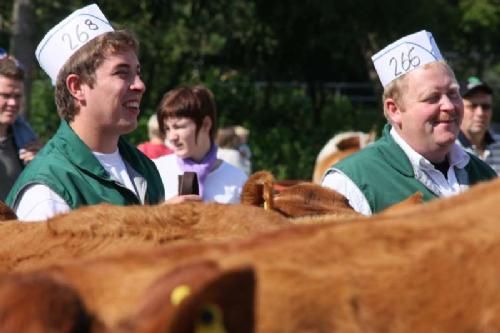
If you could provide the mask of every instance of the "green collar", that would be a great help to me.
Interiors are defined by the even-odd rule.
[[[390,133],[392,127],[390,124],[386,124],[383,130],[383,134],[381,139],[379,142],[380,145],[386,145],[389,149],[382,149],[381,153],[389,165],[403,175],[409,177],[414,177],[414,170],[412,165],[406,154],[402,148],[398,145]],[[405,157],[404,160],[401,159],[401,155]]]
[[[80,138],[69,125],[67,121],[63,120],[60,125],[55,137],[59,141],[58,144],[62,152],[68,160],[75,164],[76,167],[95,175],[101,178],[111,180],[108,174],[99,162],[90,149]]]

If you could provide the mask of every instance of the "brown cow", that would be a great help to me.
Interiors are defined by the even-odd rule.
[[[273,204],[274,210],[282,214],[287,217],[295,217],[317,215],[338,215],[342,217],[358,217],[361,215],[354,211],[344,196],[335,191],[310,182],[304,182],[284,189],[273,197]]]
[[[0,333],[102,333],[107,332],[140,333],[168,332],[177,333],[202,332],[224,332],[215,328],[222,327],[231,332],[251,333],[254,329],[254,311],[255,279],[253,269],[246,267],[224,271],[214,262],[205,261],[177,268],[173,271],[161,276],[146,289],[142,302],[137,305],[138,311],[118,324],[116,329],[109,330],[94,316],[89,313],[77,292],[55,276],[42,272],[9,274],[0,277]]]
[[[292,185],[275,187],[276,181],[271,173],[267,171],[260,171],[251,175],[243,187],[241,198],[241,203],[243,204],[263,207],[267,209],[273,210],[287,217],[297,217],[328,214],[332,215],[336,215],[342,218],[347,217],[357,217],[361,215],[354,211],[344,196],[335,191],[310,182],[294,182]]]
[[[249,333],[254,332],[255,320],[254,308],[255,280],[253,269],[248,267],[223,272],[214,262],[207,261],[178,268],[173,272],[161,276],[146,289],[142,301],[138,306],[138,311],[118,324],[117,333],[150,333],[165,332],[180,333],[203,332],[228,332]]]
[[[5,221],[0,224],[0,271],[23,270],[74,258],[88,258],[113,253],[119,253],[125,250],[163,246],[169,243],[198,240],[219,240],[231,238],[242,238],[251,234],[290,226],[289,222],[277,213],[250,206],[194,203],[175,205],[118,207],[105,204],[80,208],[67,214],[57,216],[46,222],[23,223],[15,221]]]
[[[371,223],[356,223],[297,226],[254,236],[245,240],[235,240],[218,243],[177,244],[161,249],[125,253],[115,256],[53,267],[46,271],[70,283],[83,297],[88,308],[99,315],[111,328],[122,318],[130,317],[148,286],[167,270],[201,260],[215,260],[224,270],[251,264],[255,268],[257,285],[256,332],[455,332],[500,332],[500,286],[498,282],[500,253],[500,230],[497,199],[500,194],[500,180],[488,184],[480,185],[461,195],[419,206],[393,217],[375,216],[369,219]]]
[[[320,223],[322,220],[331,221],[334,216],[339,219],[358,218],[363,215],[353,210],[348,201],[343,195],[331,189],[309,182],[297,181],[288,186],[276,186],[277,182],[269,171],[260,171],[251,175],[245,184],[242,191],[241,200],[242,204],[257,206],[276,211],[286,217],[293,218],[300,218],[292,220],[293,223],[307,224],[308,223]],[[416,193],[408,198],[384,210],[383,214],[393,214],[406,208],[407,207],[423,203],[422,197],[422,193]],[[325,217],[319,217],[316,215],[329,215]]]
[[[331,138],[321,150],[317,157],[314,168],[313,175],[313,183],[320,184],[323,176],[328,169],[334,164],[344,158],[358,151],[370,143],[374,141],[376,137],[376,133],[373,131],[369,133],[357,132],[346,132],[340,133]]]

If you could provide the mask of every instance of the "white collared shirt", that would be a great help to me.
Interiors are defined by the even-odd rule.
[[[428,160],[418,153],[403,140],[393,127],[391,128],[390,133],[394,140],[402,149],[408,158],[413,168],[416,179],[439,197],[446,197],[461,193],[469,187],[468,182],[459,177],[455,171],[455,167],[461,175],[465,175],[464,167],[468,164],[470,157],[460,146],[454,143],[448,154],[449,166],[446,177]],[[372,212],[366,197],[354,182],[347,176],[339,170],[333,169],[324,178],[322,182],[323,186],[333,189],[345,196],[349,201],[350,205],[357,211],[365,215],[371,215]]]

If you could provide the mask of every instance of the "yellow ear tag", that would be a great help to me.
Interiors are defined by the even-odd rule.
[[[189,286],[185,285],[181,285],[175,288],[174,288],[172,292],[171,293],[170,300],[173,305],[179,305],[191,292]]]

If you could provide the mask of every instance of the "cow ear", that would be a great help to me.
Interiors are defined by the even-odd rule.
[[[338,141],[337,146],[338,150],[343,151],[352,148],[356,148],[360,149],[361,147],[361,138],[359,134],[360,133],[353,133],[352,136],[349,136],[343,139],[339,142]]]
[[[263,170],[253,173],[247,180],[242,188],[241,199],[242,204],[260,207],[261,206],[271,209],[273,208],[273,190],[274,176],[268,171]]]
[[[254,272],[252,268],[247,267],[229,270],[222,270],[214,262],[204,261],[179,268],[157,279],[145,293],[138,311],[135,315],[120,324],[121,332],[138,332],[151,333],[155,332],[190,333],[225,333],[236,332],[249,333],[254,331],[254,304],[255,282]]]
[[[359,216],[349,204],[348,200],[341,194],[333,190],[314,183],[307,182],[303,182],[287,188],[277,195],[275,199],[275,210],[289,217],[300,217],[316,215],[331,214],[345,214],[355,216]]]
[[[249,333],[254,332],[255,306],[254,302],[255,288],[255,278],[253,269],[246,267],[222,272],[206,283],[204,287],[190,297],[186,299],[185,304],[181,303],[173,318],[169,332],[185,332],[202,333],[206,332],[217,333],[225,333],[236,332]]]

